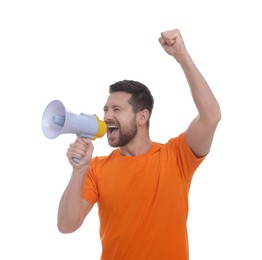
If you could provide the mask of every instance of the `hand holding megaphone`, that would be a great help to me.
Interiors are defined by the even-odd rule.
[[[43,114],[42,119],[42,129],[45,136],[50,139],[53,139],[57,137],[61,134],[71,133],[75,134],[79,137],[92,139],[93,140],[100,137],[104,136],[107,130],[107,126],[105,122],[99,119],[97,115],[91,115],[82,113],[78,114],[73,113],[67,109],[62,102],[58,100],[53,100],[55,101],[50,102],[46,108]],[[79,163],[81,159],[77,158],[73,158],[75,162]]]

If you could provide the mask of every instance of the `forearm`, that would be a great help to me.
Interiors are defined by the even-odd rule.
[[[194,63],[189,54],[185,54],[184,57],[179,60],[179,63],[184,72],[184,73],[189,85],[193,99],[198,111],[199,115],[202,119],[215,120],[219,120],[220,116],[220,108],[218,103],[212,91],[207,82]]]
[[[63,233],[67,233],[75,231],[82,223],[82,216],[83,212],[82,207],[82,188],[85,177],[85,173],[73,172],[69,182],[62,196],[59,204],[58,215],[58,229]]]

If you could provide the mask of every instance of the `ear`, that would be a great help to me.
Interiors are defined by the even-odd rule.
[[[143,110],[138,112],[137,115],[137,122],[139,126],[141,126],[146,125],[149,118],[149,111],[146,109]]]

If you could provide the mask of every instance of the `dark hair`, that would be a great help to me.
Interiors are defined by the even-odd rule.
[[[132,94],[131,98],[130,98],[129,102],[133,108],[133,110],[135,113],[144,109],[147,109],[149,112],[149,118],[151,117],[152,112],[154,104],[154,100],[152,95],[148,87],[141,83],[136,81],[130,80],[122,80],[110,85],[109,90],[110,95],[111,93],[120,91]],[[149,126],[149,120],[148,121],[148,128]]]

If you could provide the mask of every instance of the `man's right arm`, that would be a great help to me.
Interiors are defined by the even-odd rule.
[[[62,196],[59,204],[58,213],[58,218],[57,227],[61,233],[69,233],[73,232],[79,228],[82,224],[85,218],[92,208],[92,205],[82,198],[82,189],[83,185],[86,175],[89,163],[92,157],[93,147],[91,140],[85,139],[77,138],[75,142],[69,146],[67,152],[67,156],[69,161],[73,168],[72,174],[68,184]],[[81,158],[80,163],[76,163],[73,158]]]
[[[77,173],[73,172],[69,182],[61,198],[59,205],[58,214],[58,218],[57,227],[61,233],[71,233],[77,230],[82,224],[85,218],[92,208],[92,205],[87,202],[86,200],[82,199],[82,190],[83,180],[86,174],[83,176],[77,176]]]

